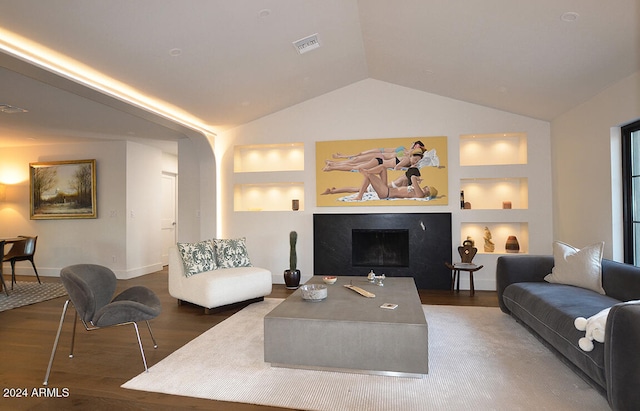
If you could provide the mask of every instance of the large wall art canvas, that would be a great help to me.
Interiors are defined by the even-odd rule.
[[[316,195],[317,206],[428,206],[448,204],[448,194],[447,137],[443,136],[430,137],[392,138],[355,140],[323,141],[316,143]]]

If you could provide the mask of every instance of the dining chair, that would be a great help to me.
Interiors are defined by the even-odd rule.
[[[8,297],[8,290],[6,284],[4,280],[3,271],[3,265],[1,261],[4,261],[4,253],[5,241],[3,240],[4,241],[0,241],[0,257],[3,257],[0,261],[0,278],[1,284],[7,297]]]
[[[33,237],[25,236],[18,236],[23,239],[13,243],[12,247],[7,254],[3,256],[2,261],[4,262],[9,261],[12,269],[11,286],[12,290],[16,281],[15,276],[15,265],[17,261],[30,261],[36,276],[39,283],[41,283],[34,261],[34,257],[36,249],[37,236]]]
[[[92,331],[107,327],[132,324],[135,330],[138,344],[141,353],[145,371],[148,371],[147,364],[137,322],[146,321],[155,349],[157,345],[148,321],[157,317],[161,311],[161,302],[155,293],[147,287],[139,286],[134,286],[123,291],[113,298],[116,287],[116,277],[112,270],[103,266],[92,264],[78,264],[62,268],[60,277],[69,297],[64,305],[43,385],[47,385],[68,306],[70,302],[75,311],[69,358],[73,358],[75,332],[78,316],[87,331]]]

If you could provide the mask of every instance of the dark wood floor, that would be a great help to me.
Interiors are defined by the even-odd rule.
[[[120,385],[142,372],[143,366],[132,326],[115,327],[89,332],[80,325],[77,329],[74,358],[68,359],[73,311],[68,312],[50,379],[48,396],[34,397],[34,390],[41,389],[65,297],[0,313],[0,384],[3,390],[0,400],[0,410],[59,410],[63,409],[94,410],[173,410],[181,409],[205,410],[276,410],[277,408],[238,403],[229,403],[122,389]],[[150,323],[160,347],[154,350],[145,325],[140,328],[148,364],[152,366],[191,340],[241,309],[237,307],[205,316],[202,308],[190,305],[178,306],[176,301],[168,294],[166,270],[133,279],[118,281],[118,291],[136,285],[144,285],[154,290],[160,298],[163,306],[163,313]],[[446,291],[419,291],[423,304],[482,306],[497,306],[496,292],[477,291],[471,298],[468,291],[453,293]],[[275,285],[270,297],[286,298],[291,292],[282,285]],[[24,392],[28,398],[7,398]],[[60,281],[56,278],[43,278],[43,281]],[[18,280],[33,281],[33,277],[27,277]]]

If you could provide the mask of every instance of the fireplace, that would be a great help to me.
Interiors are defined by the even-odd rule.
[[[413,277],[419,289],[449,289],[451,273],[443,263],[452,261],[451,213],[385,213],[383,214],[314,214],[314,275],[351,275],[366,276],[372,268],[378,275],[383,274],[389,277]]]
[[[407,229],[396,230],[392,229],[352,229],[352,265],[356,267],[409,267],[409,238]]]

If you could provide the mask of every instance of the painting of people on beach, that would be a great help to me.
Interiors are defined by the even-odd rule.
[[[407,206],[448,205],[447,136],[356,140],[324,141],[316,142],[316,170],[317,206]]]

